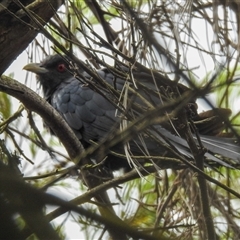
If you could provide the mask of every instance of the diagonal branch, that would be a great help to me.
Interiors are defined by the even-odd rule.
[[[0,90],[20,100],[24,104],[26,108],[40,115],[44,120],[63,144],[71,159],[80,166],[83,166],[91,162],[88,157],[82,157],[80,160],[79,157],[83,151],[83,147],[72,130],[56,110],[48,103],[37,94],[33,91],[22,84],[6,76],[2,76],[0,79]],[[101,192],[94,196],[95,198],[100,204],[99,210],[102,216],[113,220],[120,223],[122,222],[116,215],[114,211],[108,196],[106,192]],[[102,173],[96,172],[95,170],[94,175],[90,170],[83,168],[81,172],[83,179],[85,183],[90,189],[97,186],[101,185],[103,182],[103,178]],[[121,238],[122,239],[126,239],[125,234],[116,230],[115,228],[109,228],[110,235],[115,239]]]
[[[25,0],[23,1],[1,1],[0,6],[0,38],[1,46],[0,69],[0,75],[4,72],[13,61],[18,57],[20,53],[24,51],[27,47],[37,35],[39,32],[39,28],[35,25],[33,20],[28,17],[22,9],[24,7],[35,14],[40,19],[43,26],[55,14],[57,9],[62,5],[63,1],[61,0],[36,1],[30,0]]]

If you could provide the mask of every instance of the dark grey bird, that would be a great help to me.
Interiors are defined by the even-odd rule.
[[[43,89],[44,98],[60,113],[72,129],[85,148],[111,137],[113,138],[115,133],[121,132],[125,125],[135,120],[147,115],[148,111],[160,106],[167,102],[167,95],[172,96],[168,91],[168,87],[164,86],[165,97],[161,95],[162,87],[158,85],[158,79],[153,78],[152,74],[145,73],[134,70],[130,73],[128,69],[124,67],[116,69],[117,74],[110,69],[104,69],[93,71],[93,75],[78,69],[78,75],[74,74],[74,66],[69,63],[67,56],[63,57],[59,55],[54,55],[48,57],[39,64],[32,63],[25,66],[24,69],[35,73]],[[113,171],[122,168],[128,170],[134,166],[140,166],[147,162],[157,163],[156,156],[177,158],[178,154],[184,156],[187,160],[193,161],[193,155],[186,141],[173,126],[172,120],[159,123],[148,120],[150,124],[143,132],[133,132],[132,139],[128,139],[126,143],[121,142],[114,145],[108,150],[105,165]],[[240,148],[234,138],[229,138],[212,135],[219,135],[223,125],[222,120],[215,116],[212,111],[201,114],[197,114],[194,100],[188,104],[190,111],[186,114],[193,120],[200,124],[196,124],[203,147],[206,149],[205,157],[208,161],[216,163],[220,165],[231,166],[224,159],[231,159],[235,164],[240,164]],[[178,88],[178,92],[183,93],[190,90],[179,83]],[[224,115],[229,115],[230,111],[227,109],[220,109]],[[163,111],[158,117],[163,117],[168,114]],[[197,137],[193,134],[195,140],[198,145]],[[119,101],[119,99],[127,99],[127,101]]]

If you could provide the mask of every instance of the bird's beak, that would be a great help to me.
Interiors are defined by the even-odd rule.
[[[23,67],[24,70],[32,72],[36,74],[43,74],[48,72],[49,71],[45,68],[41,66],[40,65],[40,64],[35,63],[31,63],[26,65]]]

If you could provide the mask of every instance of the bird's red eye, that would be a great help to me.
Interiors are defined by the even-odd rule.
[[[60,72],[64,72],[66,69],[66,67],[64,63],[62,63],[57,66],[57,70]]]

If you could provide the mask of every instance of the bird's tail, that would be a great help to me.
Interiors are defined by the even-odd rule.
[[[237,142],[237,139],[233,138],[225,138],[212,136],[200,135],[201,144],[206,150],[205,156],[207,160],[213,161],[221,165],[228,167],[232,167],[231,164],[240,164],[240,146]],[[159,140],[160,138],[162,143],[169,146],[170,148],[174,148],[180,153],[189,158],[193,159],[193,155],[189,146],[186,140],[178,136],[173,134],[167,130],[161,127],[156,128],[157,131],[152,131],[156,138],[157,134]],[[193,136],[195,140],[197,145],[200,145],[197,140],[196,136]],[[159,139],[159,135],[161,136]]]
[[[216,161],[216,156],[219,161],[223,156],[223,158],[231,160],[236,164],[240,164],[240,147],[238,143],[237,144],[237,139],[231,138],[225,138],[209,136],[201,136],[201,141],[203,145],[206,149],[207,150],[206,157]],[[221,160],[221,164],[226,164],[226,162],[222,161]]]

